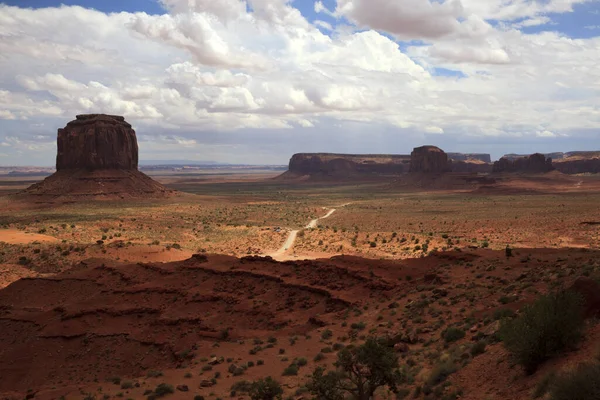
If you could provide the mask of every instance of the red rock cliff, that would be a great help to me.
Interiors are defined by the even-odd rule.
[[[130,124],[124,121],[124,117],[101,114],[77,115],[76,120],[69,122],[64,129],[58,129],[57,148],[57,161],[56,166],[57,170],[82,169],[93,170],[108,169],[137,170],[138,164],[138,149],[136,135]]]
[[[504,157],[494,163],[493,172],[499,173],[502,172],[515,172],[538,173],[542,173],[551,171],[554,169],[551,158],[547,158],[542,154],[536,153],[529,156],[518,158],[512,160],[508,158]]]
[[[360,175],[390,175],[399,174],[406,172],[409,160],[408,156],[402,155],[375,155],[365,154],[361,155],[351,154],[315,153],[300,153],[292,155],[289,165],[289,172],[296,175],[308,175],[313,176],[317,175],[338,177]]]
[[[411,154],[410,171],[412,173],[416,173],[420,172],[425,173],[438,173],[449,172],[451,169],[451,164],[446,153],[436,146],[421,146],[414,149]]]

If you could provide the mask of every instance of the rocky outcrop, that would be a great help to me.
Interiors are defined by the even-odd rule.
[[[148,198],[169,196],[174,193],[138,170],[138,146],[135,132],[123,117],[99,114],[78,115],[75,120],[68,123],[65,128],[58,130],[56,172],[41,182],[33,185],[24,191],[22,195],[38,198],[42,201],[91,199]]]
[[[410,160],[409,156],[403,155],[374,155],[366,154],[362,155],[350,154],[320,153],[299,153],[293,155],[289,163],[289,170],[282,177],[290,177],[306,176],[315,177],[340,177],[365,176],[395,175],[407,172]]]
[[[65,128],[58,130],[56,167],[58,171],[69,169],[86,169],[90,170],[107,169],[121,169],[125,170],[138,169],[138,148],[136,134],[129,123],[125,122],[125,117],[100,114],[91,114],[89,115],[78,115],[75,120],[68,123]]]
[[[449,172],[451,169],[451,164],[446,153],[436,146],[422,146],[414,149],[411,154],[410,169],[410,173],[438,173]]]
[[[552,159],[546,157],[542,154],[536,153],[529,156],[511,159],[504,157],[494,163],[493,170],[494,173],[514,172],[531,173],[542,173],[552,171],[554,168],[552,164]]]
[[[564,153],[563,157],[558,157],[553,160],[553,164],[556,169],[561,172],[567,174],[599,173],[600,173],[600,152],[572,152],[568,153]]]
[[[485,163],[491,164],[492,163],[490,154],[482,153],[447,153],[449,159],[455,162],[463,161],[467,162],[478,161]]]

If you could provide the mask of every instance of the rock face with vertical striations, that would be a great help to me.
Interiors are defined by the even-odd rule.
[[[30,197],[37,198],[43,201],[89,199],[147,198],[167,197],[174,193],[138,170],[138,146],[135,132],[123,117],[100,114],[79,115],[64,128],[58,130],[56,173],[39,183],[33,185],[20,194]]]
[[[280,176],[281,179],[294,179],[302,177],[308,177],[312,179],[322,179],[371,178],[375,177],[394,176],[407,172],[410,159],[408,155],[374,154],[347,154],[325,153],[299,153],[293,155],[289,163],[289,170]]]
[[[124,117],[100,114],[93,114],[89,115],[78,115],[75,120],[68,123],[65,128],[58,130],[56,171],[71,169],[85,169],[89,170],[108,169],[137,170],[138,164],[138,148],[136,134],[131,125],[125,121]]]
[[[451,164],[446,153],[436,146],[422,146],[414,149],[411,154],[410,169],[410,173],[442,173],[451,171]]]
[[[547,158],[542,154],[537,153],[527,156],[511,159],[504,157],[494,163],[493,172],[497,173],[508,172],[537,173],[545,173],[554,170],[551,158]]]

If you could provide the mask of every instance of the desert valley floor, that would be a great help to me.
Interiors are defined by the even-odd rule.
[[[281,181],[270,171],[179,174],[155,170],[151,177],[180,194],[163,200],[106,199],[101,201],[26,201],[12,195],[40,178],[0,177],[0,334],[0,398],[77,399],[147,398],[161,382],[177,388],[168,398],[189,399],[202,395],[205,399],[246,398],[244,382],[271,375],[283,384],[286,398],[306,398],[305,379],[318,365],[331,366],[338,350],[371,336],[394,338],[402,369],[409,378],[403,387],[405,398],[495,400],[532,398],[532,392],[547,375],[597,356],[600,327],[589,320],[584,339],[576,349],[548,362],[533,375],[526,375],[510,358],[502,344],[493,339],[500,317],[514,312],[549,290],[571,286],[579,276],[600,276],[600,178],[595,176],[568,176],[555,172],[533,176],[508,175],[490,182],[450,181],[443,176],[406,183],[400,180],[330,181]],[[457,337],[448,337],[448,331],[461,332]],[[391,393],[380,393],[378,397],[390,399]]]

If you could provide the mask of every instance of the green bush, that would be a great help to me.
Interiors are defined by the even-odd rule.
[[[307,364],[307,359],[303,357],[301,357],[297,359],[295,363],[300,367],[308,365]]]
[[[600,364],[595,363],[593,364],[583,364],[573,371],[564,374],[558,377],[551,386],[550,393],[551,393],[550,400],[583,400],[600,399]]]
[[[511,320],[503,319],[499,332],[499,336],[508,350],[512,354],[516,361],[524,367],[526,372],[530,374],[534,372],[540,364],[558,353],[575,345],[581,339],[583,327],[582,298],[577,294],[569,290],[542,296],[531,305],[525,307],[522,313],[516,318]]]
[[[465,331],[455,327],[450,327],[444,331],[442,335],[445,342],[448,343],[454,342],[459,340],[465,337]]]
[[[470,352],[472,357],[476,357],[476,356],[484,353],[485,351],[486,346],[486,342],[482,340],[481,340],[477,342],[476,342],[470,350]]]
[[[404,377],[398,367],[398,359],[393,349],[387,346],[387,342],[373,338],[368,338],[365,343],[357,347],[345,348],[338,353],[338,357],[335,364],[336,370],[327,372],[323,367],[317,367],[313,373],[307,387],[316,400],[343,400],[347,394],[357,400],[371,400],[378,388],[386,386],[393,392],[397,394],[400,384],[404,382]]]
[[[539,398],[545,395],[548,391],[551,384],[555,381],[556,377],[556,372],[552,371],[548,373],[538,381],[533,391],[532,396],[535,399]]]
[[[457,370],[456,366],[450,361],[446,361],[436,365],[432,370],[427,380],[426,385],[430,387],[436,386],[440,383],[444,382],[449,376]]]
[[[296,364],[292,364],[285,368],[285,369],[283,372],[283,376],[294,376],[298,375],[298,367]]]
[[[268,378],[258,380],[252,383],[249,393],[252,400],[269,400],[280,399],[282,398],[283,390],[280,384],[276,381],[270,377],[266,377]]]
[[[164,397],[165,396],[174,393],[174,388],[171,384],[161,383],[155,388],[154,392],[147,397],[148,400],[152,400]]]
[[[515,316],[515,312],[508,308],[500,308],[496,310],[495,310],[493,314],[494,321],[495,320],[500,320],[506,318],[511,318]]]

